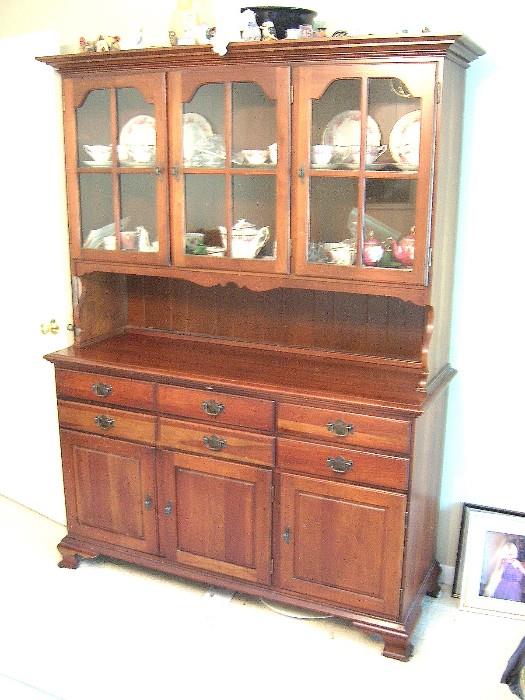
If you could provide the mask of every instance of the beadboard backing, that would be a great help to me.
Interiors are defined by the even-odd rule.
[[[251,343],[307,348],[420,362],[424,338],[425,308],[394,298],[310,290],[278,289],[261,292],[255,292],[230,284],[225,286],[203,287],[184,280],[146,277],[128,276],[128,326]]]

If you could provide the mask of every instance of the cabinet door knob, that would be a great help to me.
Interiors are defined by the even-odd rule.
[[[179,166],[173,166],[171,170],[171,175],[177,179],[181,178],[180,177],[180,170],[181,170]]]
[[[144,502],[144,506],[146,509],[147,510],[151,510],[153,505],[153,500],[151,496],[149,495],[145,498]]]
[[[343,420],[338,419],[338,420],[328,423],[327,426],[328,431],[333,433],[338,436],[342,436],[344,437],[352,433],[354,429],[354,425],[345,423]]]
[[[104,415],[97,415],[94,420],[97,426],[102,429],[106,430],[112,428],[115,423],[115,419],[111,417]]]
[[[341,456],[336,457],[329,457],[327,460],[327,466],[333,471],[337,473],[345,473],[350,470],[353,466],[352,460],[346,460]]]
[[[210,449],[215,451],[219,451],[225,448],[227,444],[225,440],[216,436],[215,434],[210,436],[204,436],[203,441],[206,446]]]
[[[216,416],[223,412],[225,408],[223,404],[218,402],[214,400],[206,400],[202,402],[202,407],[204,411],[207,415]]]
[[[282,534],[282,538],[286,544],[289,544],[291,540],[291,531],[289,527],[286,527]]]
[[[166,516],[167,516],[171,515],[173,511],[173,505],[171,501],[170,501],[164,506],[163,511]]]
[[[102,383],[96,383],[92,385],[92,389],[95,395],[101,397],[105,397],[109,396],[112,392],[112,386]]]

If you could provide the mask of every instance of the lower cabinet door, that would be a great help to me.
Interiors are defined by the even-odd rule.
[[[270,550],[271,530],[271,470],[209,458],[161,450],[158,462],[160,551],[162,555],[178,563],[254,582],[269,583],[271,558]]]
[[[65,430],[60,430],[68,527],[70,534],[110,543],[149,553],[158,553],[157,514],[155,500],[154,448],[130,443],[125,441]]]
[[[395,617],[399,612],[400,587],[402,570],[406,496],[358,486],[285,473],[280,478],[280,490],[279,553],[277,570],[278,584],[281,588],[322,599],[338,605]]]

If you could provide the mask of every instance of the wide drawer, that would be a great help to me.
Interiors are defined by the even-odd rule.
[[[217,426],[194,423],[165,418],[160,418],[157,444],[162,447],[250,463],[272,466],[274,462],[274,438],[268,436],[252,434],[247,432],[227,429]]]
[[[408,453],[410,449],[410,425],[409,421],[334,410],[288,404],[279,405],[277,423],[278,431],[298,434],[314,438],[368,448],[386,450],[395,452]]]
[[[209,420],[228,425],[252,428],[262,430],[273,431],[274,425],[274,401],[240,396],[219,392],[166,385],[160,385],[158,389],[158,411],[199,420]]]
[[[307,474],[336,478],[352,482],[373,485],[401,490],[406,490],[408,486],[409,463],[407,459],[326,445],[322,445],[290,439],[278,438],[277,443],[277,467],[282,470],[286,469]]]
[[[97,401],[97,403],[119,405],[146,410],[152,410],[154,406],[154,384],[149,382],[107,375],[60,369],[56,369],[56,386],[58,396],[78,399],[88,401]]]
[[[155,438],[155,427],[156,417],[102,406],[91,405],[59,400],[58,404],[59,422],[62,427],[79,430],[105,436],[122,438],[143,443],[154,444]]]

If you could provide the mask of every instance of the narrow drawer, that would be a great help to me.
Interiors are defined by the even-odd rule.
[[[381,455],[355,450],[333,446],[321,445],[290,439],[278,438],[277,443],[277,467],[283,470],[287,469],[307,474],[330,477],[352,482],[374,485],[387,488],[406,490],[408,486],[408,477],[409,461],[403,458]]]
[[[97,401],[97,403],[119,405],[146,410],[152,410],[154,406],[154,384],[149,382],[107,375],[73,371],[72,370],[56,369],[56,386],[58,396],[83,400]]]
[[[293,433],[319,439],[326,441],[363,447],[405,453],[410,452],[410,425],[409,421],[339,411],[291,404],[281,404],[278,409],[278,415],[277,424],[279,432],[288,433]]]
[[[219,392],[164,385],[160,385],[158,389],[158,411],[198,420],[215,421],[222,424],[272,431],[274,427],[274,401],[233,395]]]
[[[95,434],[121,438],[143,443],[154,444],[155,438],[155,416],[146,415],[107,407],[91,405],[59,400],[58,404],[59,422],[62,427],[83,431]]]
[[[157,445],[162,447],[250,463],[270,466],[274,465],[274,438],[215,426],[188,422],[165,418],[160,418]]]

